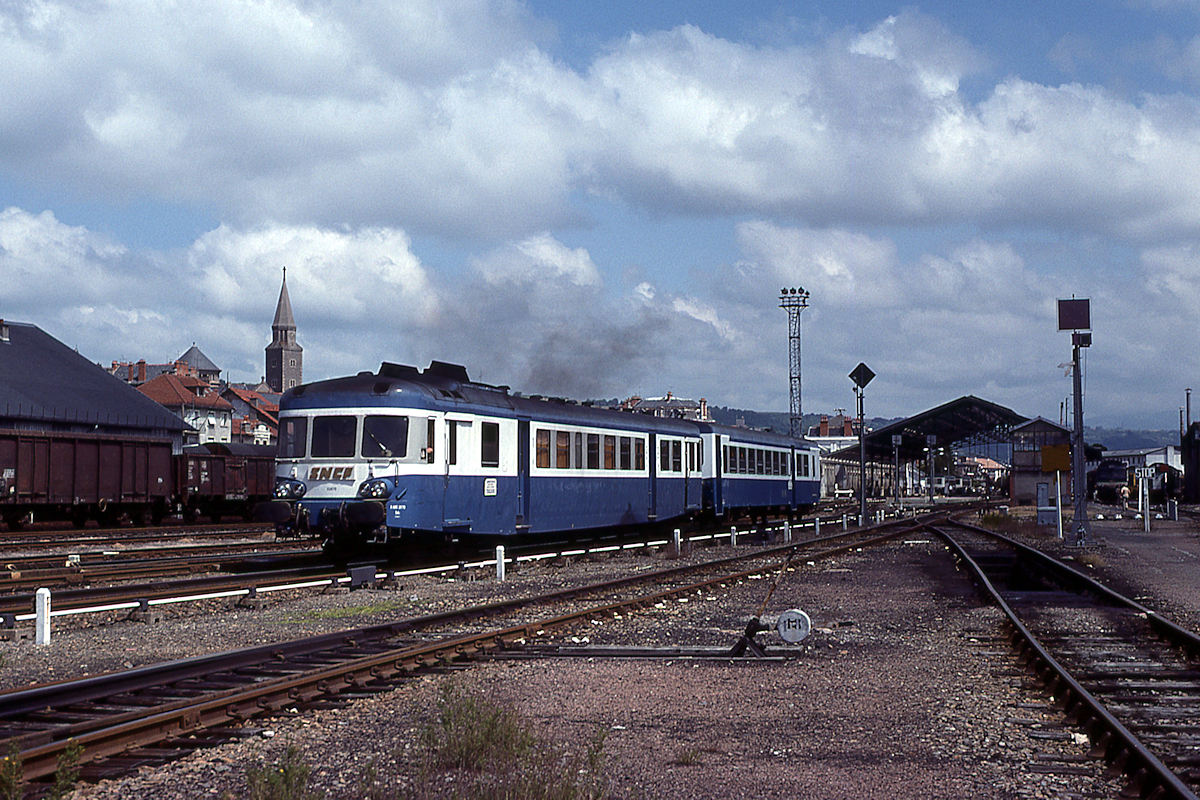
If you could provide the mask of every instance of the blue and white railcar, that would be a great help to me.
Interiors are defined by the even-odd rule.
[[[513,395],[506,388],[471,382],[463,367],[434,362],[425,370],[384,363],[379,372],[307,384],[289,391],[281,400],[275,519],[281,527],[314,531],[348,544],[365,537],[378,541],[416,533],[512,536],[619,526],[672,519],[700,511],[702,502],[701,439],[696,424],[592,408],[564,401]]]
[[[704,508],[716,515],[735,515],[777,509],[808,511],[820,500],[820,475],[819,452],[815,446],[782,434],[701,422],[699,426],[703,442]]]

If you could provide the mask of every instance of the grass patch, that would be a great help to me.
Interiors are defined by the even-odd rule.
[[[387,600],[380,602],[362,605],[327,609],[307,612],[287,618],[285,622],[300,622],[320,620],[352,618],[377,614],[381,614],[403,609],[413,609],[414,604],[406,600]]]
[[[691,766],[699,764],[701,759],[700,749],[696,748],[677,748],[672,763],[676,765],[685,766]]]
[[[308,790],[308,783],[311,770],[309,766],[301,757],[298,750],[294,745],[290,745],[280,760],[272,764],[261,764],[251,767],[247,771],[248,799],[253,800],[318,800],[325,797],[325,793]]]
[[[10,745],[7,755],[0,762],[0,800],[22,800],[24,787],[23,774],[23,765],[20,756],[20,749],[15,742]]]
[[[984,514],[980,518],[980,526],[988,528],[1000,532],[1006,532],[1010,533],[1015,532],[1021,528],[1021,522],[1016,518],[1012,516],[989,512]]]
[[[443,685],[439,697],[437,718],[423,729],[421,736],[422,753],[411,793],[403,796],[421,800],[428,798],[453,798],[457,800],[594,800],[607,796],[608,786],[604,771],[604,746],[607,730],[602,728],[581,748],[571,748],[539,738],[530,722],[511,707],[470,693],[454,682]]]
[[[58,758],[52,786],[48,797],[52,800],[61,800],[72,792],[78,779],[79,773],[79,764],[84,748],[76,741],[70,739],[68,745]]]

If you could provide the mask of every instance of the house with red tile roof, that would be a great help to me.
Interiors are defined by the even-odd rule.
[[[184,444],[213,442],[230,443],[232,439],[233,406],[219,394],[218,390],[207,382],[194,377],[165,373],[137,387],[139,391],[179,416],[195,430],[184,434]]]
[[[233,441],[253,444],[270,445],[275,443],[278,426],[278,405],[264,397],[255,390],[235,385],[226,385],[221,394],[222,398],[229,402],[233,409],[233,422],[232,437]]]

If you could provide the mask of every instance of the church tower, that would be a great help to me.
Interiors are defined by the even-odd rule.
[[[266,382],[273,391],[282,393],[302,383],[302,349],[296,342],[296,327],[286,283],[286,268],[283,268],[283,281],[272,326],[272,342],[265,348],[266,368]]]

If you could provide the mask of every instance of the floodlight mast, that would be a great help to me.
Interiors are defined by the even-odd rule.
[[[802,413],[801,380],[802,331],[801,324],[801,313],[808,305],[810,293],[801,287],[785,288],[781,289],[780,306],[788,312],[789,328],[789,432],[792,437],[799,438],[803,436]]]

